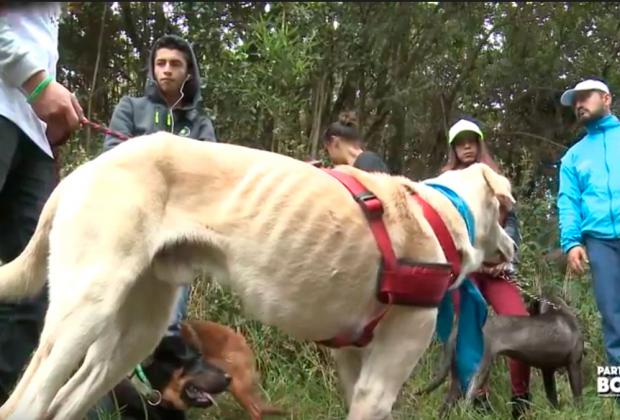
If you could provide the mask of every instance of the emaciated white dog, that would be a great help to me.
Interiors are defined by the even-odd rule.
[[[362,326],[382,307],[375,297],[380,254],[363,212],[340,182],[324,171],[290,157],[240,146],[194,141],[163,132],[134,139],[80,167],[63,180],[46,203],[33,239],[18,258],[0,268],[0,299],[15,299],[37,293],[48,281],[50,302],[39,345],[10,399],[0,408],[0,419],[81,419],[88,409],[152,351],[164,333],[180,286],[191,282],[202,271],[238,294],[248,315],[300,339],[319,341]],[[465,223],[451,202],[436,190],[403,177],[368,173],[347,166],[338,169],[353,175],[383,202],[385,223],[397,257],[431,263],[446,263],[445,255],[412,194],[418,194],[440,213],[462,257],[462,271],[455,285],[483,263],[512,259],[514,244],[498,223],[500,202],[513,203],[508,180],[481,163],[463,170],[445,173],[433,181],[451,187],[465,200],[475,218],[475,244],[469,242]],[[376,328],[374,340],[364,348],[346,347],[334,352],[349,409],[349,420],[391,419],[391,408],[402,386],[433,337],[437,308],[393,306]]]

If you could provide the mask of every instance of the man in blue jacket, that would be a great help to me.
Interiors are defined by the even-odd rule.
[[[561,161],[558,205],[561,247],[568,257],[568,268],[576,273],[583,273],[589,262],[596,302],[602,317],[603,336],[609,364],[620,365],[620,120],[610,112],[612,99],[608,86],[600,80],[589,79],[578,83],[575,87],[564,92],[560,100],[563,105],[572,107],[579,122],[585,126],[587,134],[567,151]]]

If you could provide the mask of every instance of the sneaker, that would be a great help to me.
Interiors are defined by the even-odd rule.
[[[517,396],[513,396],[511,400],[512,408],[512,415],[513,419],[521,419],[526,413],[529,409],[531,405],[531,398],[529,393]]]

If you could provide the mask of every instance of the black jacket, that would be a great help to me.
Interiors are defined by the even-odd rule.
[[[389,169],[382,159],[376,153],[369,151],[365,151],[358,155],[358,156],[353,164],[353,166],[359,169],[369,172],[380,172],[389,173]]]

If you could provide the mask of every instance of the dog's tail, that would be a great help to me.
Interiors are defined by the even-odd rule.
[[[33,235],[25,248],[19,256],[10,262],[0,266],[0,299],[9,301],[36,295],[45,285],[47,277],[47,258],[49,247],[49,233],[56,210],[60,194],[57,186],[43,207],[37,226]]]
[[[439,371],[437,374],[427,386],[419,390],[414,392],[413,395],[417,396],[429,393],[433,391],[441,385],[446,379],[449,373],[453,363],[456,340],[456,337],[451,337],[445,345],[444,343],[443,359],[440,366]]]

